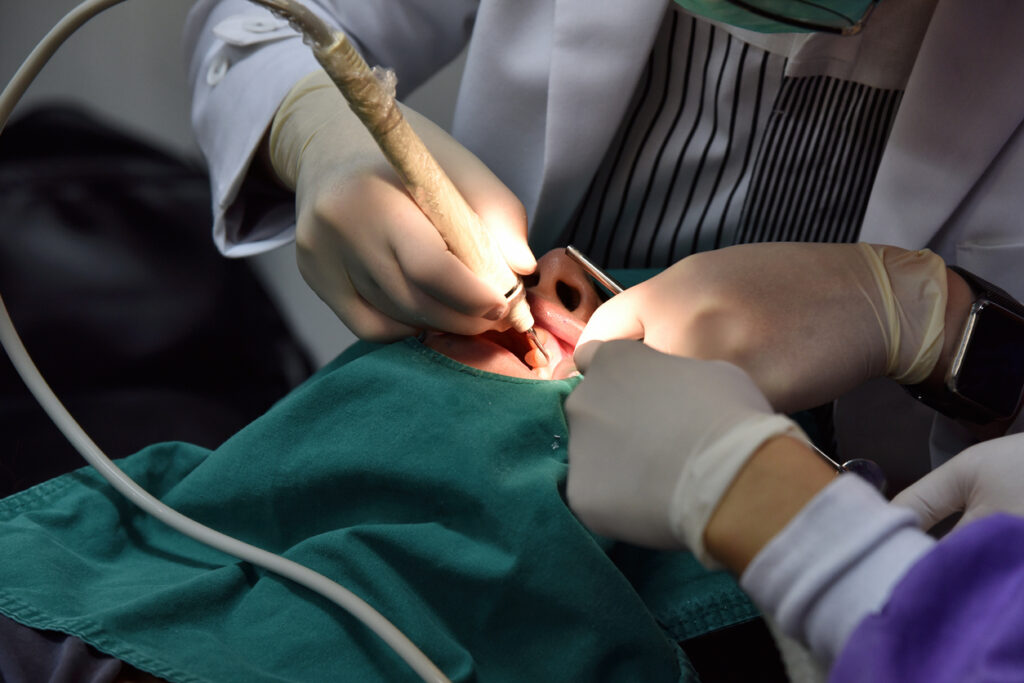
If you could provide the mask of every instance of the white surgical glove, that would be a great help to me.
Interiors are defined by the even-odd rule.
[[[1024,515],[1024,434],[1015,434],[979,443],[965,450],[906,488],[893,498],[892,504],[911,508],[918,515],[922,529],[928,529],[954,513],[964,512],[957,526],[997,512]]]
[[[320,69],[297,83],[281,103],[271,127],[267,150],[272,167],[282,183],[296,191],[296,242],[299,269],[309,285],[359,338],[377,341],[393,340],[426,328],[471,335],[492,328],[508,307],[497,287],[479,278],[449,251],[446,244],[404,188],[373,139],[324,72]],[[520,201],[483,163],[441,129],[412,110],[403,107],[404,115],[481,219],[493,231],[510,267],[521,275],[533,272],[536,262],[526,242],[526,217]]]
[[[806,439],[798,427],[786,417],[775,413],[748,375],[728,362],[690,360],[663,354],[635,341],[614,341],[601,344],[583,380],[565,402],[570,432],[567,494],[569,505],[583,523],[597,533],[640,545],[662,548],[688,547],[707,567],[715,564],[704,549],[703,532],[722,495],[751,455],[766,441],[781,434]]]
[[[576,365],[584,370],[589,360],[588,341],[621,338],[640,339],[653,348],[676,355],[730,361],[749,372],[775,408],[787,413],[820,405],[874,377],[887,376],[909,385],[927,378],[942,351],[946,302],[946,269],[943,260],[931,252],[864,244],[768,243],[735,246],[689,256],[657,276],[610,299],[594,313],[577,345]]]

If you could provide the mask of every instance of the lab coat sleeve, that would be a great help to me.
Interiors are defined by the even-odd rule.
[[[758,553],[742,575],[740,584],[763,610],[773,617],[783,632],[808,644],[817,659],[828,665],[841,652],[854,629],[867,617],[883,608],[898,581],[934,544],[934,540],[917,528],[915,515],[907,509],[892,506],[873,488],[855,475],[847,474],[839,477],[810,501],[790,523]]]
[[[833,669],[831,680],[842,683],[863,681],[913,683],[917,681],[935,683],[968,681],[1024,680],[1024,518],[1000,514],[973,522],[946,537],[907,573],[895,588],[891,599],[881,612],[867,616],[853,633]]]
[[[223,254],[230,256],[246,256],[274,248],[294,238],[294,201],[290,194],[249,172],[256,153],[281,100],[298,80],[319,67],[309,48],[287,23],[247,0],[202,0],[193,7],[185,23],[183,44],[188,64],[188,79],[192,92],[192,120],[197,140],[207,164],[211,180],[214,242]],[[398,96],[402,97],[454,57],[464,47],[472,27],[478,0],[395,0],[387,3],[356,0],[325,2],[303,0],[305,4],[332,25],[344,31],[369,63],[394,69],[398,77]]]

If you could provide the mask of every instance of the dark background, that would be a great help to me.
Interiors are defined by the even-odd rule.
[[[313,367],[245,261],[226,259],[217,252],[210,237],[210,193],[205,170],[125,134],[83,110],[70,106],[50,105],[25,112],[0,135],[0,291],[29,353],[67,408],[108,455],[119,458],[157,441],[182,440],[212,448],[256,417],[310,373]],[[85,464],[27,391],[5,355],[0,362],[0,497]]]

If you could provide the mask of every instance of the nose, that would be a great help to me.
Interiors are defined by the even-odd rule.
[[[536,272],[532,275],[524,278],[527,287],[533,294],[554,302],[559,302],[570,312],[585,321],[601,303],[601,298],[597,290],[586,273],[575,260],[565,254],[564,249],[553,249],[538,259]]]

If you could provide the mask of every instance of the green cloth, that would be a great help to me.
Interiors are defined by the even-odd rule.
[[[771,17],[776,17],[842,28],[852,25],[865,14],[872,0],[822,0],[814,2],[803,0],[747,0],[747,4],[770,14],[766,16],[745,9],[727,0],[674,0],[677,4],[692,13],[710,20],[762,33],[794,33],[807,32],[811,30]]]
[[[455,681],[676,681],[695,677],[675,641],[755,617],[756,611],[727,574],[705,572],[688,553],[647,552],[595,537],[577,522],[564,502],[567,429],[561,404],[578,380],[536,381],[503,377],[465,367],[410,340],[380,347],[359,344],[280,401],[266,414],[213,451],[181,443],[156,444],[119,462],[130,476],[173,508],[212,527],[306,565],[343,584],[383,613]],[[288,582],[184,537],[142,513],[116,493],[89,467],[0,500],[0,612],[31,627],[64,631],[138,667],[173,681],[225,681],[419,680],[374,634],[334,605]]]

